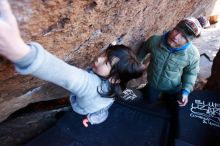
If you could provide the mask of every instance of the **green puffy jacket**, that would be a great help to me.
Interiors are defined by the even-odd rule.
[[[151,52],[151,58],[149,66],[147,72],[147,76],[148,84],[153,87],[159,90],[167,92],[174,92],[179,89],[184,89],[190,92],[192,91],[199,71],[199,63],[200,55],[196,47],[191,44],[184,50],[173,52],[170,51],[165,44],[164,37],[162,36],[155,36],[157,35],[150,37],[142,46],[139,51],[138,56],[139,60],[143,61],[147,54]]]

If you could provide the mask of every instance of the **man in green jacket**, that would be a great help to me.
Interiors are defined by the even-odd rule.
[[[144,42],[138,53],[139,60],[144,61],[148,55],[146,54],[150,54],[150,62],[147,71],[147,78],[148,82],[146,86],[142,90],[149,103],[153,102],[164,94],[175,97],[180,107],[181,106],[185,106],[188,101],[188,96],[193,89],[199,70],[199,65],[200,55],[196,47],[192,44],[192,40],[200,35],[202,27],[202,22],[197,19],[190,17],[182,20],[170,31],[161,36],[157,35],[151,36],[148,40]]]

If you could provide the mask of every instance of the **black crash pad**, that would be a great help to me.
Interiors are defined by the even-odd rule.
[[[150,105],[146,104],[144,100],[138,100],[134,102],[118,101],[113,104],[109,111],[109,117],[104,123],[97,125],[91,125],[87,128],[83,127],[81,122],[84,117],[75,113],[72,111],[66,112],[54,126],[28,143],[26,144],[29,146],[93,146],[173,146],[171,145],[180,146],[220,146],[220,94],[215,92],[205,91],[197,91],[190,94],[189,103],[184,107],[177,107],[175,102],[160,101]]]
[[[194,92],[190,95],[188,104],[185,107],[179,108],[177,121],[178,125],[176,139],[176,146],[186,146],[190,145],[199,146],[220,146],[220,93],[208,91],[198,91]],[[185,143],[186,144],[181,144],[181,143]]]
[[[87,128],[83,127],[81,120],[85,117],[75,113],[72,111],[65,113],[63,117],[50,129],[45,132],[27,144],[29,146],[93,146],[166,146],[170,131],[170,116],[164,112],[157,112],[150,110],[146,110],[144,107],[142,108],[122,102],[115,102],[112,106],[109,111],[109,116],[107,120],[103,123],[98,125],[91,125]]]

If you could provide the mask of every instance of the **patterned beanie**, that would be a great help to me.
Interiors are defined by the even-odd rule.
[[[181,31],[185,36],[188,42],[192,40],[196,37],[200,36],[202,28],[202,26],[199,20],[195,18],[191,17],[187,17],[189,18],[185,18],[178,23],[175,28],[176,29]]]

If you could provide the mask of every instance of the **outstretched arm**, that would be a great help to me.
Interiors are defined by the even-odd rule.
[[[25,56],[30,50],[30,48],[25,44],[20,35],[16,20],[16,19],[11,10],[11,8],[7,0],[0,0],[0,54],[4,56],[13,62]]]
[[[11,8],[7,0],[0,0],[0,55],[4,56],[13,62],[16,66],[16,70],[20,73],[25,75],[30,74],[44,80],[51,82],[60,86],[76,94],[86,94],[90,84],[92,84],[91,76],[85,71],[73,66],[71,66],[55,56],[46,51],[42,46],[36,43],[31,43],[30,45],[26,45],[20,35],[16,19],[12,12]]]

